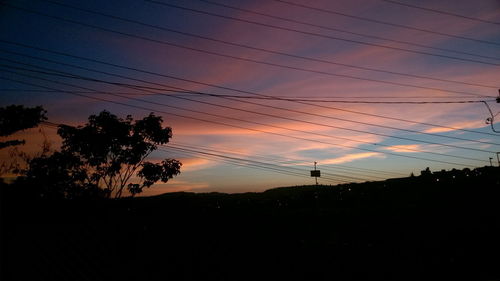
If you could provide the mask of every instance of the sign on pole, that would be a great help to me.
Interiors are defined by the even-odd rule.
[[[317,184],[318,186],[318,183],[317,178],[322,176],[321,175],[320,170],[317,170],[316,167],[317,162],[314,162],[314,170],[312,170],[310,171],[311,177],[315,177],[316,186]]]

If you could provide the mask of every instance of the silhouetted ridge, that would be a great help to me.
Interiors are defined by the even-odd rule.
[[[500,167],[484,167],[483,168],[432,172],[426,169],[418,176],[383,181],[329,186],[301,186],[272,189],[261,193],[246,193],[240,194],[175,192],[152,197],[126,198],[115,200],[39,200],[35,201],[9,200],[2,193],[2,250],[4,275],[1,280],[52,280],[56,279],[79,280],[401,280],[499,280],[500,226]]]

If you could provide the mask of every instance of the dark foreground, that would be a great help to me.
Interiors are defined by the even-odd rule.
[[[487,167],[472,171],[456,171],[388,181],[333,187],[301,187],[276,189],[256,194],[206,194],[176,193],[155,197],[105,201],[24,201],[7,194],[2,195],[2,221],[1,230],[2,280],[291,280],[500,280],[500,169]]]

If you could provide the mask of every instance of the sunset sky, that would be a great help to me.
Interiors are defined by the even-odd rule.
[[[74,0],[38,1],[9,0],[0,6],[0,105],[21,104],[28,106],[42,105],[48,112],[49,122],[76,125],[85,123],[89,115],[107,110],[121,117],[141,118],[151,112],[163,116],[165,125],[173,128],[171,143],[152,154],[151,161],[174,157],[183,163],[182,174],[166,184],[159,184],[145,191],[144,196],[173,191],[218,192],[260,191],[274,187],[315,183],[308,173],[316,160],[322,173],[321,185],[391,178],[418,174],[427,167],[436,170],[490,165],[490,156],[495,166],[500,148],[500,136],[484,121],[491,116],[483,100],[496,115],[500,108],[496,100],[500,83],[500,2],[496,0],[441,0],[437,1],[395,0],[282,0],[164,0],[78,1]],[[37,151],[42,136],[38,130],[29,130],[19,134],[29,140],[23,149]],[[60,142],[53,127],[41,127],[56,149]],[[494,128],[500,132],[500,124],[495,119]],[[0,156],[6,158],[8,153],[3,151]]]

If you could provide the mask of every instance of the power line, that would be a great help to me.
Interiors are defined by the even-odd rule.
[[[337,117],[330,116],[297,110],[291,109],[286,109],[281,107],[273,106],[268,104],[264,104],[245,101],[247,103],[269,108],[275,109],[284,110],[301,114],[319,117],[335,120],[343,121],[348,122],[377,127],[396,130],[412,133],[414,133],[432,136],[458,140],[464,141],[481,143],[485,144],[500,145],[496,143],[486,142],[481,141],[462,138],[453,136],[441,135],[432,133],[424,132],[396,127],[377,124],[370,123]],[[229,98],[225,98],[231,100],[236,100]]]
[[[49,0],[38,0],[51,3],[72,9],[106,17],[122,21],[152,28],[164,31],[202,39],[227,45],[240,47],[253,50],[295,58],[316,62],[347,67],[357,69],[376,72],[409,77],[442,82],[455,83],[465,85],[483,87],[493,89],[498,89],[500,86],[495,86],[475,83],[458,81],[413,74],[404,73],[393,71],[374,68],[366,67],[326,60],[292,54],[243,44],[223,40],[182,31],[157,25],[150,24],[130,19],[82,8]],[[243,9],[230,7],[230,8],[252,12]],[[500,59],[500,58],[493,58],[496,59]],[[471,55],[473,54],[465,53]]]
[[[85,78],[86,81],[101,82],[120,86],[124,85],[139,90],[143,89],[174,92],[185,93],[190,93],[191,95],[201,95],[213,97],[239,99],[276,100],[274,101],[307,102],[336,103],[348,103],[355,104],[359,103],[364,104],[456,104],[475,103],[494,102],[497,100],[477,100],[443,101],[365,101],[334,100],[328,99],[293,98],[271,96],[267,97],[220,94],[207,93],[194,91],[189,90],[172,86],[168,86],[164,84],[158,84],[170,88],[174,87],[174,88],[180,89],[176,91],[167,89],[121,83],[105,81],[92,78]],[[117,76],[108,72],[103,72],[94,70],[87,68],[79,67],[72,65],[34,57],[26,55],[24,56],[47,61],[52,63],[80,68],[90,71],[102,73],[109,75]],[[66,75],[54,73],[44,72],[44,74],[50,74],[68,78],[76,78],[83,79],[82,76]],[[0,58],[0,60],[7,61],[19,64],[34,66],[32,65],[4,58]],[[140,94],[135,92],[135,95],[160,95],[160,93]],[[120,77],[128,79],[133,79],[133,78],[118,75],[117,77]],[[142,80],[136,80],[141,82],[152,83]],[[170,94],[169,96],[183,96],[181,95],[174,95]],[[5,52],[1,48],[0,52]],[[15,54],[23,56],[18,53]],[[39,66],[35,67],[44,68]]]
[[[237,164],[239,166],[252,167],[257,168],[261,170],[271,171],[287,175],[295,176],[303,178],[307,175],[306,171],[302,171],[305,173],[299,173],[285,169],[276,168],[273,166],[279,166],[277,165],[260,162],[254,161],[247,161],[247,159],[243,159],[234,157],[201,151],[199,151],[177,147],[172,145],[168,145],[170,146],[165,146],[166,148],[184,152],[192,155],[199,155],[210,156],[207,158],[223,159],[227,163]],[[159,149],[160,151],[164,151],[169,152],[164,149]]]
[[[211,152],[202,151],[188,148],[180,147],[176,145],[170,145],[166,147],[179,150],[191,152],[198,154],[208,155],[227,159],[240,161],[247,162],[251,164],[265,165],[272,167],[280,167],[275,169],[283,168],[283,166],[278,165],[264,162],[247,159],[240,158],[231,156],[223,155]],[[366,179],[361,178],[329,173],[331,175],[336,177],[347,178],[351,180],[366,181]],[[289,170],[300,171],[299,175],[303,177],[310,171],[291,167],[285,167]],[[339,181],[347,182],[343,180]]]
[[[82,26],[129,37],[164,45],[212,55],[236,60],[281,68],[304,72],[319,74],[328,76],[345,78],[364,81],[387,84],[396,86],[416,88],[421,89],[469,95],[479,95],[474,93],[459,91],[448,90],[439,88],[422,86],[376,79],[366,78],[358,76],[339,74],[329,72],[290,66],[242,57],[224,54],[219,52],[209,51],[188,46],[151,38],[114,30],[98,26],[88,24],[69,19],[59,17],[23,8],[21,8],[8,4],[3,3],[9,7],[30,13]]]
[[[436,47],[407,41],[397,40],[379,36],[355,32],[343,29],[335,28],[331,27],[293,19],[286,18],[279,16],[238,7],[230,5],[212,1],[204,0],[197,0],[199,1],[213,5],[227,8],[248,13],[289,22],[322,29],[338,32],[345,33],[358,36],[387,41],[390,42],[409,45],[419,47],[448,52],[459,54],[472,56],[489,59],[500,60],[500,58],[496,57],[487,56],[444,48]],[[49,0],[40,0],[43,1],[51,1]]]
[[[269,98],[246,96],[241,96],[219,95],[222,96],[231,97],[237,99],[251,99],[270,100],[293,101],[310,102],[333,103],[361,104],[453,104],[476,103],[484,103],[484,100],[474,100],[452,101],[360,101],[338,100],[320,100],[316,99],[284,98]],[[488,102],[495,102],[495,100],[488,100]]]
[[[304,170],[297,168],[286,166],[288,167],[284,167],[280,165],[247,159],[224,155],[218,154],[211,152],[197,150],[188,148],[180,147],[176,145],[170,145],[167,147],[180,150],[192,152],[199,154],[201,154],[219,157],[234,160],[234,159],[254,164],[254,163],[259,164],[268,165],[272,167],[278,167],[296,171],[303,177],[308,174],[309,170]],[[366,181],[366,179],[355,177],[347,176],[345,175],[333,174],[329,174],[338,177],[343,178],[347,178],[351,180]],[[339,180],[345,182],[347,181],[341,180]]]
[[[345,170],[356,173],[384,175],[384,178],[376,177],[380,179],[385,179],[389,176],[406,176],[403,174],[374,169],[362,168],[339,164],[322,164],[323,169],[329,169],[327,168]],[[261,155],[254,153],[251,156],[254,158],[267,160],[271,159],[275,161],[279,159],[278,163],[285,164],[293,164],[298,166],[302,166],[305,164],[300,164],[309,161],[302,159],[297,159],[285,158],[281,156],[272,155]],[[226,149],[222,150],[220,149],[215,149],[211,147],[204,146],[197,144],[197,145],[175,142],[177,146],[190,148],[195,149],[203,149],[203,151],[209,151],[219,153],[227,154],[231,154],[245,157],[250,155],[241,153]],[[63,123],[56,123],[48,121],[43,121],[42,124],[57,129]],[[298,165],[297,162],[300,162]]]
[[[424,7],[402,2],[391,0],[379,0],[381,1],[389,3],[421,10],[437,13],[460,18],[469,20],[498,25],[500,25],[500,23],[488,20],[475,17],[472,17],[441,10]]]
[[[449,99],[451,98],[455,100],[455,97],[444,96],[440,97],[418,96],[300,96],[278,95],[274,95],[268,98],[252,96],[212,94],[218,97],[236,97],[248,99],[258,99],[279,100],[292,101],[302,99],[308,99],[312,102],[320,101],[321,102],[326,102],[330,101],[321,99],[328,99],[332,100],[339,99]],[[0,91],[5,92],[15,92],[38,93],[58,92],[56,91],[33,89],[5,88],[0,88]],[[202,92],[162,89],[160,90],[164,92],[172,92],[171,96],[192,96]],[[160,93],[147,93],[133,92],[115,91],[111,93],[127,95],[150,96],[158,95]],[[74,93],[93,93],[89,91],[70,91]],[[480,96],[475,98],[481,98]]]
[[[423,32],[443,36],[471,41],[485,44],[492,45],[500,46],[500,43],[491,41],[483,40],[462,36],[445,33],[433,30],[426,29],[405,25],[383,21],[349,14],[335,11],[330,9],[319,8],[307,5],[289,1],[283,0],[272,0],[274,1],[289,5],[303,8],[330,14],[338,15],[364,21],[366,21],[386,25],[401,28]]]
[[[142,73],[160,77],[173,79],[179,81],[187,82],[196,84],[240,93],[266,97],[273,97],[255,92],[228,87],[194,80],[146,70],[138,68],[121,65],[90,58],[47,49],[16,42],[9,41],[0,39],[0,42],[13,45],[54,54],[71,58],[74,58],[99,64]],[[409,123],[458,131],[473,133],[492,136],[497,136],[496,134],[466,129],[443,125],[424,122],[419,122],[411,120],[382,115],[356,111],[311,103],[301,102],[295,102],[295,103],[344,112],[361,115]]]
[[[1,92],[16,92],[37,93],[57,93],[60,91],[46,90],[24,89],[0,89]],[[135,96],[133,95],[142,96],[152,96],[157,95],[156,93],[152,94],[147,93],[131,92],[126,92],[122,91],[116,92],[117,91],[111,92],[109,93],[125,95],[130,95]],[[71,91],[69,92],[76,93],[81,93],[83,94],[94,93],[96,92],[88,91]],[[174,92],[178,93],[181,91],[177,90],[173,90],[163,89],[164,92]],[[179,96],[183,96],[182,94],[171,94],[174,95]],[[192,94],[186,94],[185,96],[192,96]],[[0,58],[1,61],[4,58]]]
[[[191,149],[192,151],[196,150],[198,152],[189,153],[185,153],[191,155],[196,155],[201,158],[212,160],[214,158],[206,157],[200,157],[200,155],[204,155],[208,151],[212,153],[216,153],[223,156],[220,157],[228,158],[231,157],[231,159],[229,160],[234,160],[245,163],[250,162],[268,165],[278,166],[284,169],[289,168],[299,170],[289,166],[285,166],[273,163],[266,162],[255,160],[250,160],[245,158],[241,158],[241,156],[251,156],[232,151],[224,150],[218,150],[208,147],[197,145],[196,146],[184,144],[177,142],[176,141],[175,145],[171,144],[165,145],[162,147],[169,148],[184,148]],[[340,166],[341,167],[334,167],[341,170],[344,169],[348,171],[349,174],[356,173],[351,170],[358,170],[358,173],[362,173],[368,170],[373,172],[373,170],[369,169],[351,167],[350,170]],[[352,177],[343,175],[329,173],[327,172],[322,175],[329,175],[337,177],[343,177],[357,180],[368,181],[369,179],[364,178],[360,178],[357,176]],[[64,124],[46,121],[42,121],[42,125],[57,129],[60,125]],[[251,157],[257,159],[259,158],[268,160],[272,157],[266,157],[253,154],[252,153]],[[395,175],[397,174],[384,171],[375,171],[375,173],[382,173],[388,175]],[[304,172],[297,174],[303,178],[307,171],[302,171]],[[370,177],[385,180],[386,178],[379,177],[375,176]],[[233,156],[228,157],[228,154],[238,155],[237,157]],[[277,162],[274,156],[272,162]],[[231,161],[227,162],[234,164],[235,163]],[[236,164],[243,167],[247,165],[242,165]],[[302,165],[294,165],[297,166],[304,166]],[[301,160],[300,161],[305,162],[305,160]],[[299,160],[293,160],[298,162]],[[329,165],[323,165],[324,167]]]
[[[330,180],[331,181],[338,182],[347,183],[351,181],[351,183],[353,179],[357,181],[370,181],[374,179],[383,180],[387,179],[385,178],[374,176],[370,176],[371,178],[370,179],[366,178],[359,178],[358,176],[352,177],[346,176],[343,174],[336,174],[327,172],[323,172],[329,169],[325,169],[323,165],[322,179]],[[189,155],[196,155],[196,158],[197,157],[210,160],[215,159],[213,158],[207,157],[203,157],[202,153],[206,152],[205,150],[201,151],[202,150],[196,150],[201,153],[194,152],[190,153],[183,152]],[[229,161],[227,162],[233,164],[240,166],[247,167],[247,165],[245,164],[240,164]],[[338,179],[339,178],[350,178],[350,181],[342,180]],[[298,174],[299,177],[304,177],[304,174]],[[336,179],[332,178],[331,178],[327,176],[332,176],[338,178]],[[290,166],[283,166],[279,165],[280,167],[284,167],[285,168]],[[245,162],[245,159],[241,160]],[[171,144],[169,147],[172,148]],[[265,168],[261,170],[266,170]],[[226,153],[224,152],[219,152],[222,153]],[[305,171],[303,172],[307,172],[309,171]],[[344,171],[339,171],[342,172]],[[349,172],[352,173],[354,172]]]
[[[171,152],[163,148],[172,149],[190,155],[196,155],[197,157],[211,160],[216,159],[220,162],[228,163],[234,165],[253,168],[261,170],[273,172],[296,177],[307,178],[307,170],[290,167],[286,167],[276,164],[230,156],[187,148],[181,146],[169,144],[170,145],[160,145],[162,148],[157,149],[158,151]],[[352,180],[366,181],[366,179],[342,175],[328,174],[334,176],[342,178],[348,178]],[[63,124],[57,124],[50,122],[42,122],[42,126],[46,126],[54,128],[58,128],[58,126]],[[322,178],[326,180],[336,182],[348,183],[349,181],[327,177]]]
[[[48,87],[10,78],[0,77],[1,79],[18,83],[52,90],[56,90],[60,92],[96,100],[149,111],[154,111],[178,117],[214,124],[225,126],[232,127],[255,132],[262,133],[299,140],[318,143],[347,148],[384,154],[406,158],[415,159],[459,166],[469,167],[472,165],[469,165],[440,160],[402,154],[384,151],[383,152],[371,149],[327,142],[319,140],[300,137],[257,129],[211,120],[169,112],[162,110],[157,110],[142,106],[134,105],[116,101],[81,94],[77,94],[58,89]],[[170,105],[147,101],[129,97],[116,95],[116,96],[127,99],[165,106],[172,106]],[[52,82],[60,84],[68,84],[50,80],[31,76],[24,74],[17,74],[19,75]],[[240,119],[242,122],[253,123],[255,122]],[[229,119],[229,117],[219,115],[217,117]],[[217,114],[202,113],[208,115],[215,115]],[[13,72],[4,70],[2,71],[11,73]],[[85,87],[75,86],[72,87],[84,88]],[[270,126],[266,124],[261,124],[264,126]],[[453,157],[455,156],[445,155],[449,157]],[[285,128],[284,129],[290,130],[292,129]],[[306,134],[310,132],[302,132]],[[375,146],[379,144],[371,144]]]
[[[400,176],[406,176],[406,174],[397,173],[374,169],[355,167],[347,165],[339,164],[322,164],[322,170],[328,170],[328,168],[338,169],[350,171],[355,171],[359,173],[384,175],[386,177],[382,178],[378,177],[380,179],[385,179],[389,176]],[[247,156],[247,155],[232,151],[228,151],[227,149],[223,150],[218,149],[218,150],[209,147],[197,145],[196,146],[183,143],[176,142],[177,146],[185,147],[195,149],[201,149],[216,152],[216,153],[233,154]],[[302,166],[302,164],[296,164],[297,161],[303,163],[308,162],[308,160],[300,159],[291,159],[273,155],[273,156],[268,155],[264,156],[256,154],[252,154],[252,157],[259,157],[262,159],[271,159],[275,160],[277,159],[281,159],[281,163],[291,163],[297,165]]]
[[[362,112],[347,109],[321,105],[317,103],[315,106],[319,108],[323,108],[356,114],[380,118],[397,121],[405,122],[409,123],[429,126],[451,130],[479,134],[493,136],[498,136],[492,133],[482,132],[468,129],[453,127],[454,126],[438,125],[427,122],[419,122],[411,120],[400,118],[388,116],[377,114]],[[300,103],[309,105],[315,105],[313,104],[309,103],[297,102]],[[427,134],[427,132],[421,132]]]
[[[265,113],[227,106],[208,102],[198,101],[187,98],[173,96],[169,96],[174,98],[196,102],[229,109],[244,112],[286,120],[319,126],[343,130],[380,136],[404,140],[429,144],[449,147],[468,150],[490,153],[496,153],[493,151],[489,151],[482,149],[478,149],[448,144],[439,143],[402,137],[394,136],[349,128],[307,121],[288,117]],[[103,80],[91,79],[87,79],[83,79],[97,82],[106,83],[119,86],[130,87],[130,85],[122,85],[118,83],[111,83]],[[333,137],[344,140],[372,144],[370,142],[361,141],[347,138],[337,137]],[[416,149],[408,148],[409,151],[422,152],[441,155],[441,153],[429,152]],[[469,160],[484,161],[477,159],[468,157],[454,156],[455,157]],[[221,117],[224,118],[245,122],[249,122],[246,120],[227,117]],[[83,77],[78,76],[66,76],[63,77],[78,79]],[[183,110],[190,110],[185,108],[170,105],[171,107]],[[316,133],[310,133],[315,135],[331,137],[333,136]],[[276,128],[295,131],[297,130],[282,127],[278,127]],[[197,111],[194,112],[211,115],[213,114]],[[44,72],[41,74],[47,74],[51,75],[55,73]],[[124,76],[119,76],[127,79],[138,80],[133,78],[128,78]],[[251,122],[250,123],[261,125],[266,125],[261,123]],[[20,69],[23,70],[35,72],[40,72],[27,69]],[[12,69],[18,68],[11,66],[7,66],[7,68]],[[148,83],[147,81],[139,80],[140,81]],[[275,127],[272,124],[267,126]],[[152,84],[158,84],[156,83],[148,82]],[[487,143],[491,145],[495,143]],[[283,108],[278,109],[287,110]],[[218,114],[216,117],[220,117]],[[386,146],[385,144],[380,146]]]
[[[300,173],[281,169],[289,168],[289,166],[285,166],[267,163],[260,161],[261,165],[252,163],[248,163],[248,159],[240,158],[239,159],[233,156],[229,159],[227,159],[227,150],[222,151],[199,146],[195,147],[183,144],[176,143],[176,146],[180,146],[181,148],[172,147],[172,144],[162,146],[166,148],[174,149],[174,153],[187,155],[190,156],[196,155],[196,157],[212,161],[228,163],[233,165],[278,173],[286,175],[290,175],[304,178],[304,173]],[[397,175],[389,172],[363,168],[359,168],[336,164],[334,169],[347,170],[350,174],[355,173],[373,173],[377,174],[377,173],[389,175]],[[349,181],[331,178],[327,176],[342,177],[362,181],[369,181],[369,179],[361,178],[357,176],[353,177],[325,172],[323,172],[322,179],[338,183],[349,183]],[[41,126],[46,126],[52,128],[57,128],[62,124],[59,124],[47,121],[43,121]],[[181,150],[186,147],[191,149],[196,148],[203,148],[203,151],[198,150],[194,151]],[[213,154],[210,156],[205,155],[207,150],[218,153],[218,155]],[[386,178],[371,175],[370,178],[375,178],[381,180],[385,180]],[[323,165],[323,170],[327,170],[333,165]],[[280,169],[269,168],[268,165],[278,166]],[[160,148],[159,151],[162,151],[171,153],[173,152]],[[224,153],[226,155],[221,155],[220,153]],[[234,154],[236,152],[228,152]]]
[[[244,161],[239,162],[235,160],[225,159],[220,157],[214,156],[210,156],[204,155],[200,153],[183,151],[175,148],[169,147],[171,151],[164,149],[157,149],[160,151],[171,153],[179,153],[190,156],[195,156],[199,158],[222,163],[228,163],[228,164],[242,167],[255,169],[264,171],[277,173],[289,176],[294,176],[302,178],[305,178],[304,174],[300,174],[289,171],[277,169],[273,169],[263,165],[251,164]],[[343,182],[345,181],[339,180],[333,180],[334,183]]]
[[[223,98],[244,99],[273,100],[295,102],[308,102],[317,103],[315,102],[328,103],[375,104],[456,104],[475,103],[494,102],[497,100],[471,100],[437,101],[359,101],[343,100],[300,98],[293,98],[270,96],[244,96],[238,95],[218,94],[198,92],[163,84],[157,84],[166,87],[179,89],[174,92],[185,93],[189,93],[193,95],[200,95]],[[134,79],[123,75],[117,75],[107,72],[98,71],[87,68],[59,62],[52,60],[31,56],[15,52],[7,51],[0,49],[0,52],[5,52],[48,62],[56,64],[69,66],[82,69],[89,71],[101,73],[108,75],[149,83],[148,81]],[[105,82],[114,85],[126,85],[138,90],[145,89],[163,91],[174,91],[169,89],[159,88],[155,88],[144,86],[112,82]],[[17,64],[30,65],[28,64],[4,58],[0,58],[2,60],[17,63]],[[96,79],[86,78],[87,81],[102,82],[101,80]],[[66,75],[65,78],[74,78],[76,76]],[[157,93],[152,93],[150,94],[141,94],[144,95],[157,95]],[[172,96],[180,96],[178,95],[169,95]],[[35,67],[44,68],[39,66]]]
[[[495,143],[450,136],[440,135],[412,130],[393,127],[363,122],[342,118],[327,116],[319,114],[307,112],[280,107],[246,101],[236,100],[223,95],[212,94],[201,92],[196,92],[183,88],[144,80],[93,69],[77,66],[71,64],[61,63],[51,60],[51,62],[84,70],[139,82],[166,87],[194,94],[205,95],[254,105],[312,116],[325,118],[378,127],[403,131],[458,140],[463,141],[475,142],[484,144],[499,145]],[[180,99],[235,110],[292,121],[338,129],[358,132],[399,139],[419,142],[436,145],[447,146],[455,148],[471,150],[490,153],[496,152],[480,149],[468,148],[459,146],[425,141],[409,138],[394,136],[366,131],[353,129],[337,126],[323,124],[315,122],[311,122],[287,117],[236,108],[228,106],[190,99],[173,95],[167,95],[160,93],[154,93],[154,95],[158,95]],[[119,83],[73,75],[66,72],[57,71],[63,75],[68,78],[81,79],[118,86],[131,87],[135,89],[143,88],[142,86]],[[11,60],[8,61],[50,71],[55,71],[57,70],[50,69],[36,65],[21,63]],[[149,90],[163,90],[160,88],[144,87]],[[44,74],[59,75],[52,73],[46,73]],[[1,57],[0,60],[6,60]],[[17,67],[7,66],[11,68]]]
[[[150,2],[161,5],[208,15],[221,18],[262,26],[279,30],[287,31],[311,36],[334,40],[376,47],[406,52],[409,52],[418,54],[463,61],[489,65],[500,66],[500,64],[496,63],[482,61],[464,58],[455,57],[447,55],[438,54],[425,52],[423,51],[411,50],[397,47],[372,43],[356,40],[327,35],[285,27],[269,24],[223,15],[185,7],[168,3],[161,2],[153,0],[144,0]],[[500,43],[497,44],[500,46]]]
[[[461,138],[449,136],[440,135],[412,130],[380,125],[357,121],[341,118],[322,115],[306,112],[296,110],[292,110],[268,105],[263,105],[259,103],[254,103],[247,101],[237,101],[271,108],[285,110],[293,112],[298,113],[327,118],[335,120],[345,121],[355,123],[367,125],[380,127],[390,129],[394,129],[409,132],[424,134],[432,136],[438,136],[447,138],[460,140],[477,142],[485,144],[490,144],[497,145],[494,143],[480,141]],[[143,80],[115,74],[77,66],[71,64],[61,63],[50,60],[50,62],[81,69],[122,78],[127,79],[158,85],[165,87],[174,88],[180,90],[187,93],[188,92],[195,94],[203,94],[211,96],[218,96],[214,94],[203,93],[199,92],[186,91],[186,89],[172,86],[164,84],[154,83],[147,81]],[[128,84],[116,83],[112,83],[110,84],[123,86],[124,85],[128,87],[134,87],[136,90],[139,86]],[[157,90],[161,90],[163,89],[148,87],[140,86],[142,88]],[[93,81],[110,83],[110,82],[93,79],[86,79]],[[231,100],[233,99],[225,98]],[[47,60],[41,59],[45,61]]]
[[[380,179],[386,179],[388,175],[394,176],[396,175],[401,176],[402,174],[388,172],[369,169],[357,168],[353,167],[351,168],[347,168],[341,165],[334,165],[322,164],[322,170],[345,170],[349,173],[364,173],[365,176],[367,172],[380,175],[382,174],[386,177],[372,176],[369,177]],[[267,160],[272,159],[272,160],[281,164],[301,166],[306,165],[303,163],[309,162],[308,160],[300,159],[292,159],[274,155],[267,155],[265,156],[254,153],[251,155],[253,159],[254,158]],[[195,145],[197,146],[176,142],[177,146],[185,147],[195,149],[201,149],[204,151],[209,151],[218,153],[231,154],[241,156],[248,156],[250,155],[240,153],[238,152],[218,149],[214,149],[210,147]]]
[[[329,103],[374,104],[454,104],[477,103],[484,103],[485,100],[470,100],[438,101],[363,101],[337,100],[326,99],[294,98],[281,97],[269,96],[265,97],[253,96],[229,95],[225,94],[217,94],[197,92],[181,88],[177,88],[179,92],[203,95],[208,96],[225,98],[244,99],[273,100],[297,102],[316,102]],[[107,72],[97,71],[91,69],[54,61],[55,60],[44,59],[15,52],[0,49],[0,52],[10,53],[21,56],[28,57],[53,63],[63,65],[84,69],[90,71],[102,73],[109,75],[116,76]],[[127,84],[129,86],[139,89],[145,88],[145,89],[165,91],[172,91],[172,90],[147,87],[143,86]],[[0,58],[2,60],[27,65],[27,64],[4,58]],[[87,78],[88,81],[101,82],[100,80]],[[117,76],[128,79],[134,79],[126,76]],[[111,83],[115,85],[124,85],[124,83]],[[486,100],[488,102],[493,102],[497,101],[493,99],[491,100]],[[136,80],[141,82],[152,83],[142,80]],[[76,78],[73,76],[64,76],[68,78]],[[158,84],[171,88],[174,86],[165,86],[165,84]],[[151,93],[150,95],[155,95],[155,93]]]
[[[280,126],[272,125],[254,121],[251,121],[239,118],[225,116],[218,114],[209,113],[197,110],[189,109],[183,107],[171,105],[134,98],[126,97],[128,99],[152,104],[171,107],[180,110],[198,113],[220,118],[263,126],[296,132],[309,134],[324,137],[338,139],[366,144],[374,145],[391,148],[391,145],[378,144],[374,144],[371,142],[358,140],[342,137],[336,137],[320,133],[304,131]],[[410,148],[405,148],[405,150],[424,153],[457,158],[482,162],[485,160],[475,158],[453,155]],[[24,75],[33,78],[43,80],[74,87],[85,89],[89,89],[89,88],[77,86],[71,84],[59,82],[47,79],[34,77],[35,76]],[[270,116],[282,119],[291,120],[293,119],[289,118],[266,114],[261,113],[260,115]],[[1,71],[18,74],[16,72],[0,69]],[[348,129],[344,128],[345,130],[354,131],[360,131],[358,130]],[[314,124],[314,123],[306,121],[301,121],[301,122]],[[231,108],[235,110],[246,111],[241,109]],[[426,141],[415,140],[411,141],[424,142]],[[484,151],[482,152],[495,153],[491,151]],[[448,146],[443,144],[433,143],[434,144]],[[477,149],[463,148],[464,149],[476,150]],[[333,127],[334,126],[324,125],[323,126]],[[124,97],[119,95],[115,95],[119,97]],[[252,113],[259,114],[256,111]],[[371,134],[380,135],[373,133],[367,133]],[[388,134],[387,137],[391,137]],[[296,120],[292,120],[294,121],[299,122]]]
[[[500,145],[495,143],[473,140],[450,136],[440,135],[429,133],[406,129],[387,126],[364,122],[357,121],[349,119],[328,116],[297,110],[288,109],[276,106],[273,106],[266,104],[255,103],[246,101],[238,101],[249,104],[258,105],[258,106],[298,113],[313,116],[354,123],[402,131],[421,134],[440,137],[471,142],[494,145]],[[402,137],[388,135],[353,129],[337,126],[323,124],[318,122],[311,122],[285,117],[273,115],[272,114],[260,113],[254,111],[244,110],[246,112],[279,118],[286,119],[291,121],[304,122],[314,125],[323,126],[339,129],[364,133],[381,136],[395,138],[405,140],[421,142],[429,144],[448,146],[456,148],[467,149],[471,148],[468,148],[452,145],[437,143]],[[203,101],[194,101],[215,106],[219,106],[219,105]],[[470,149],[483,152],[494,153],[496,152],[475,149]],[[181,99],[192,101],[194,100],[187,98],[183,98]],[[175,96],[165,95],[166,96],[176,98]],[[231,98],[225,98],[234,101],[236,100]],[[234,109],[233,107],[223,106],[224,107]]]

